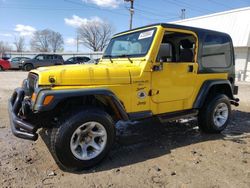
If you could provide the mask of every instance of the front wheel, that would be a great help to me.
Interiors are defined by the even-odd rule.
[[[114,123],[111,117],[106,113],[102,111],[96,110],[84,110],[86,111],[79,112],[69,118],[57,128],[53,128],[51,135],[51,145],[52,153],[59,165],[65,169],[70,170],[81,170],[90,168],[98,163],[107,155],[113,144],[115,136],[115,130]]]
[[[199,123],[199,127],[202,131],[210,133],[219,133],[224,130],[227,126],[230,120],[231,116],[231,105],[229,100],[227,96],[222,94],[218,95],[217,95],[210,100],[207,100],[203,107],[202,108],[199,113],[198,119]]]
[[[34,68],[32,64],[26,64],[24,67],[25,72],[26,71],[29,71],[33,69]]]

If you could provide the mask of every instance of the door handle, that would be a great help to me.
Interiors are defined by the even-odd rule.
[[[159,94],[159,90],[156,90],[152,89],[150,91],[149,89],[149,94],[147,95],[152,96]]]
[[[193,72],[194,68],[193,65],[188,65],[188,72]]]

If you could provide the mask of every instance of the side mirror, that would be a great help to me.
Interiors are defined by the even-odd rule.
[[[161,63],[158,65],[154,65],[152,69],[152,71],[159,71],[163,70],[163,62],[159,62]]]
[[[172,62],[172,57],[170,56],[163,56],[159,58],[159,62],[163,63],[164,62]]]
[[[165,63],[165,58],[164,57],[160,57],[159,60],[159,61],[162,65],[164,61]]]

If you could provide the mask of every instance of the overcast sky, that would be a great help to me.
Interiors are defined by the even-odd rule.
[[[34,31],[48,28],[61,33],[63,36],[65,43],[64,51],[76,51],[76,46],[75,42],[76,34],[76,29],[79,25],[88,23],[94,21],[107,21],[111,23],[115,29],[115,32],[119,32],[128,29],[129,23],[129,13],[128,8],[130,4],[123,1],[125,0],[0,0],[0,40],[8,42],[12,44],[15,36],[24,36],[29,50],[29,41]],[[250,0],[175,0],[134,0],[134,6],[135,10],[133,27],[137,27],[153,23],[174,21],[180,19],[181,11],[182,7],[186,9],[186,17],[188,18],[239,8],[250,6]],[[80,49],[86,51],[85,47]]]

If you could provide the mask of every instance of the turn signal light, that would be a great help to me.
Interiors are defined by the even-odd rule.
[[[31,98],[32,102],[35,102],[37,95],[36,93],[33,93]]]
[[[49,104],[50,104],[54,97],[55,96],[49,95],[47,96],[46,96],[43,102],[43,106],[44,104],[45,106]]]

